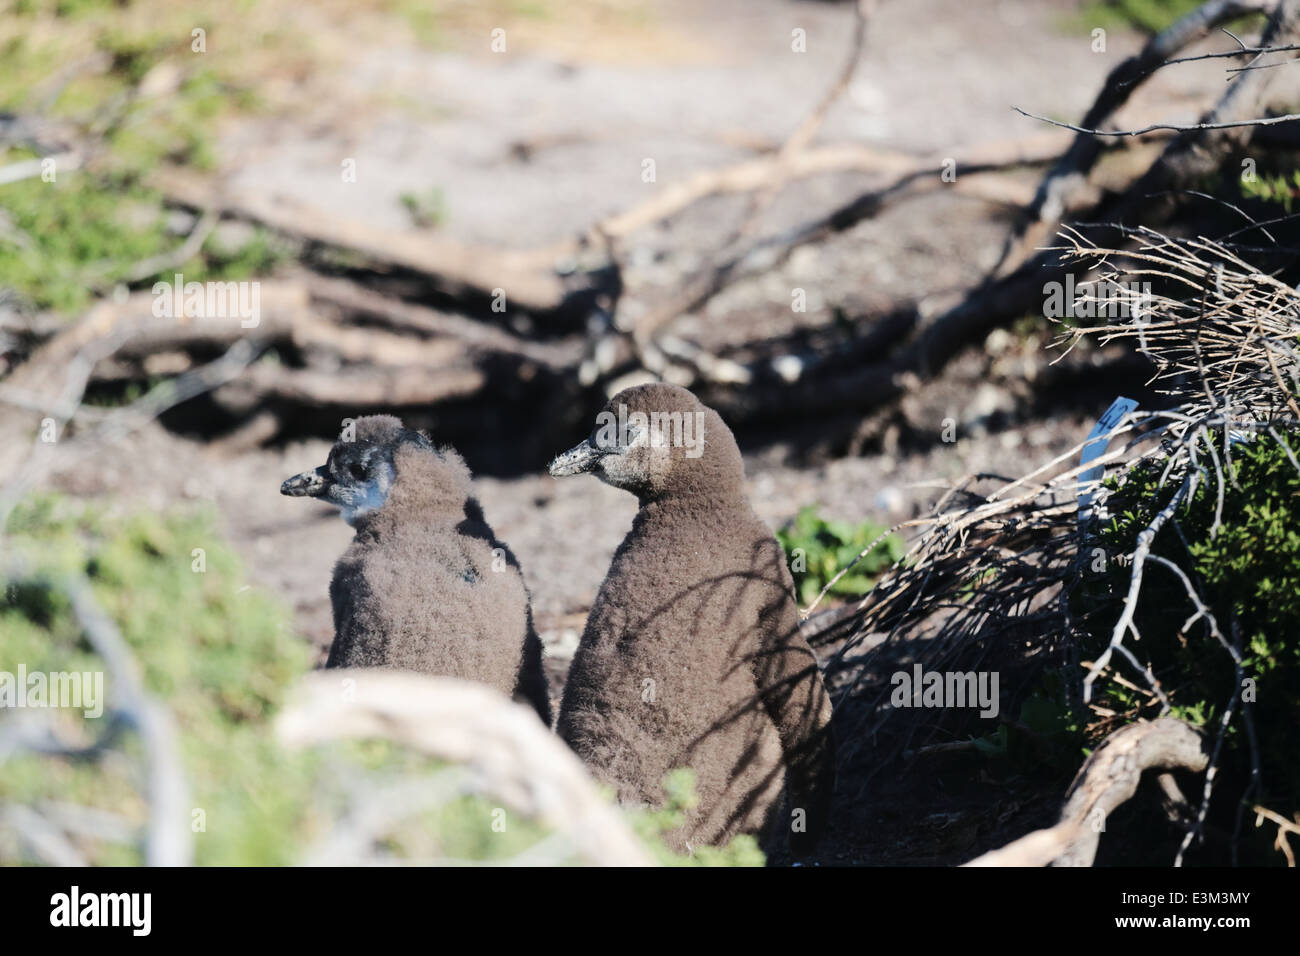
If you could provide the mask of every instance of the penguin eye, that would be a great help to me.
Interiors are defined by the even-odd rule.
[[[361,463],[353,463],[349,465],[349,472],[354,479],[360,480],[364,480],[367,474],[366,469]]]

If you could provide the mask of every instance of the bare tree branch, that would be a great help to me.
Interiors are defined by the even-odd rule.
[[[487,792],[568,835],[578,852],[597,865],[647,865],[652,861],[611,802],[599,792],[579,760],[537,720],[534,713],[484,686],[444,677],[437,678],[392,670],[335,670],[305,677],[276,726],[281,739],[293,746],[305,746],[332,739],[376,736],[391,739],[419,751],[464,765],[479,792]]]
[[[1200,734],[1187,724],[1169,717],[1128,725],[1110,735],[1085,762],[1069,788],[1059,822],[1051,828],[1035,831],[1001,848],[987,853],[964,865],[975,867],[1017,866],[1092,866],[1107,817],[1135,794],[1142,773],[1150,769],[1182,769],[1198,773],[1209,763]]]

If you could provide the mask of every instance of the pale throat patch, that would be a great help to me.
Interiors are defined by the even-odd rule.
[[[390,466],[384,465],[376,476],[365,485],[349,493],[348,500],[340,502],[340,512],[343,519],[350,526],[354,526],[357,520],[382,508],[388,498],[394,478],[393,472]]]

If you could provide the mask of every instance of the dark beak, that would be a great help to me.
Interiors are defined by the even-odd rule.
[[[594,446],[588,439],[566,452],[556,457],[550,464],[548,469],[551,476],[556,478],[570,476],[591,471],[595,466],[608,453]]]
[[[280,491],[282,495],[297,497],[319,497],[324,495],[329,485],[329,480],[325,467],[321,466],[312,471],[302,473],[283,481]]]

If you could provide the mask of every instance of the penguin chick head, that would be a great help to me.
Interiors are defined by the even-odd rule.
[[[548,469],[554,478],[589,472],[608,484],[628,490],[644,501],[669,495],[738,490],[743,484],[743,462],[732,434],[716,411],[702,404],[691,392],[678,386],[656,383],[628,388],[614,396],[598,414],[594,428],[586,440],[553,460]]]
[[[461,507],[468,493],[468,471],[460,457],[450,450],[438,451],[424,434],[407,428],[396,417],[382,415],[358,418],[334,444],[324,465],[285,480],[280,489],[283,495],[315,497],[339,507],[343,518],[351,525],[382,508],[395,493],[399,482],[420,487],[424,496],[453,498],[457,507]]]

